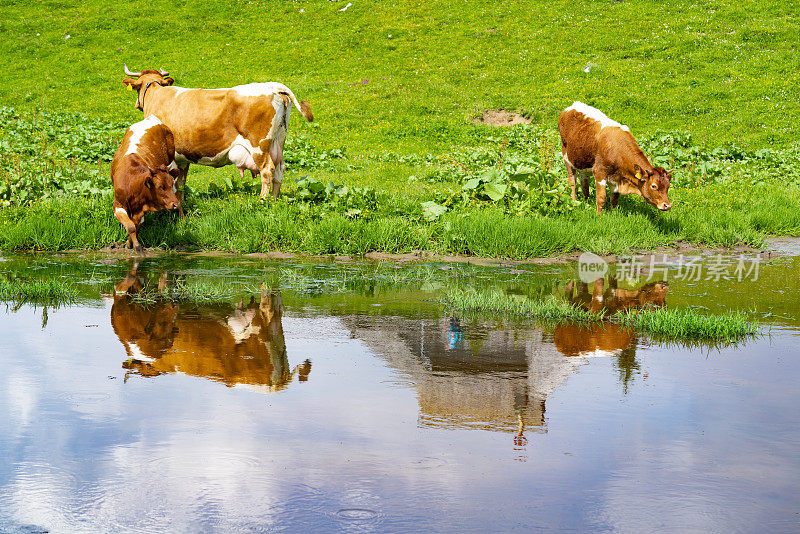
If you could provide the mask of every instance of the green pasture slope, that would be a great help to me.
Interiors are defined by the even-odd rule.
[[[529,1],[354,2],[345,12],[346,1],[215,1],[22,2],[6,0],[0,10],[0,250],[100,248],[125,236],[112,214],[108,163],[126,125],[143,118],[121,83],[123,61],[135,70],[164,67],[184,87],[221,87],[256,81],[282,81],[311,105],[316,120],[310,124],[294,113],[287,146],[287,175],[280,201],[259,203],[252,184],[239,182],[235,169],[191,168],[188,218],[180,220],[167,213],[149,217],[141,236],[144,245],[249,252],[279,250],[315,253],[407,252],[417,250],[522,258],[572,251],[623,252],[686,241],[709,245],[762,244],[765,235],[800,235],[800,38],[799,2]],[[575,100],[594,105],[630,127],[647,153],[675,171],[671,212],[662,214],[635,198],[626,198],[615,212],[594,216],[592,202],[575,205],[567,198],[555,127],[559,111]],[[472,123],[487,108],[517,111],[532,121],[530,126],[494,128]]]

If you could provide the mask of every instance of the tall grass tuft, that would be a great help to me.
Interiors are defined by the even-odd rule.
[[[759,331],[758,325],[749,321],[744,313],[736,312],[719,315],[705,315],[691,309],[669,310],[665,309],[643,310],[626,310],[610,315],[577,308],[552,295],[538,301],[506,294],[499,291],[453,290],[444,294],[439,300],[446,306],[462,312],[489,312],[533,318],[548,323],[595,323],[606,321],[649,334],[658,339],[669,340],[690,340],[711,341],[728,343],[753,336]]]
[[[162,290],[154,286],[147,286],[140,291],[129,295],[132,301],[142,304],[150,304],[161,301],[190,303],[197,304],[206,304],[230,301],[261,292],[260,286],[253,284],[245,284],[241,283],[235,284],[225,280],[177,280]]]
[[[758,331],[758,326],[748,320],[745,314],[741,312],[734,312],[721,315],[704,315],[689,309],[656,309],[643,311],[629,310],[614,315],[612,320],[618,324],[652,334],[657,338],[674,339],[680,338],[687,339],[736,340],[755,335]]]
[[[33,302],[37,303],[46,302],[50,302],[67,303],[75,300],[77,296],[77,290],[73,284],[58,279],[38,280],[0,279],[0,301],[27,302]]]

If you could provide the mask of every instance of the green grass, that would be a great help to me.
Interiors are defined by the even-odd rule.
[[[41,303],[55,302],[60,303],[68,303],[75,300],[77,296],[77,290],[74,284],[57,279],[52,278],[44,280],[0,279],[0,301],[6,301],[20,303],[24,302]]]
[[[417,250],[519,259],[584,250],[602,254],[651,249],[684,241],[715,247],[743,244],[760,247],[766,235],[800,233],[800,207],[788,192],[765,188],[761,203],[753,204],[748,211],[735,211],[726,206],[678,206],[666,214],[652,214],[644,210],[627,211],[619,209],[598,217],[590,210],[582,210],[568,216],[548,217],[535,215],[509,216],[499,209],[466,209],[449,213],[432,222],[423,221],[420,212],[393,213],[392,205],[367,217],[350,218],[341,213],[310,210],[286,200],[262,203],[252,196],[197,200],[189,216],[181,220],[169,212],[148,215],[139,236],[144,246],[191,250],[218,250],[239,253],[266,252],[277,250],[313,254],[362,254],[375,251],[403,254]],[[23,207],[13,206],[0,211],[0,250],[43,250],[98,249],[124,240],[126,233],[112,214],[110,196],[87,198],[58,198]],[[758,196],[760,188],[755,186],[753,194]]]
[[[282,201],[263,205],[246,193],[253,186],[237,183],[236,170],[191,166],[188,184],[195,190],[188,219],[179,221],[167,214],[149,215],[141,236],[145,246],[246,253],[279,250],[314,254],[429,251],[525,259],[585,249],[599,253],[628,252],[686,241],[706,246],[761,245],[767,235],[800,235],[800,73],[795,40],[800,31],[800,11],[794,3],[664,2],[462,2],[353,4],[345,13],[328,0],[291,2],[153,1],[144,9],[136,3],[87,1],[81,4],[7,2],[0,5],[1,102],[15,110],[0,109],[0,250],[98,249],[125,237],[112,215],[107,164],[127,125],[142,118],[121,82],[123,61],[135,70],[163,66],[184,87],[222,87],[254,81],[283,81],[312,106],[316,122],[308,124],[294,113],[287,143],[287,174]],[[636,199],[624,198],[619,209],[596,218],[591,200],[575,207],[563,199],[566,176],[558,149],[555,125],[559,111],[577,99],[594,105],[631,127],[648,155],[677,171],[670,194],[674,209],[663,215]],[[491,203],[461,187],[492,168],[510,177],[519,166],[536,169],[538,182],[525,185],[520,196]],[[319,180],[364,189],[346,197],[290,202],[298,179],[310,175]],[[471,124],[477,112],[499,108],[519,111],[533,121],[531,128],[497,129]],[[420,206],[425,201],[447,206],[450,211],[428,222]],[[377,201],[363,201],[370,189],[379,193]]]
[[[358,152],[403,146],[409,149],[445,144],[463,135],[466,121],[483,108],[523,109],[536,120],[549,123],[576,98],[604,108],[630,125],[634,132],[686,129],[714,145],[736,140],[759,145],[794,140],[798,121],[796,37],[800,31],[800,13],[795,2],[656,2],[629,0],[620,3],[583,1],[413,2],[354,4],[345,12],[337,11],[344,3],[321,0],[292,2],[254,1],[250,2],[153,0],[144,10],[138,3],[89,1],[78,4],[7,2],[0,7],[0,63],[4,76],[0,100],[10,105],[73,110],[132,122],[141,116],[132,106],[132,94],[122,89],[122,61],[134,69],[166,67],[183,87],[223,87],[259,80],[283,81],[311,105],[320,127],[314,130],[324,142],[356,148]]]
[[[130,293],[131,300],[143,304],[150,304],[161,301],[203,304],[216,303],[230,301],[253,295],[262,290],[258,285],[239,283],[233,284],[224,280],[206,280],[194,279],[190,280],[176,280],[163,289],[159,289],[155,286],[147,285],[140,291]]]
[[[578,308],[552,295],[540,300],[533,300],[523,297],[506,294],[496,290],[483,291],[469,290],[449,290],[439,299],[445,306],[461,312],[488,312],[527,317],[553,324],[568,322],[589,324],[607,321],[648,334],[659,340],[672,341],[692,340],[730,343],[756,335],[759,329],[757,325],[749,321],[744,313],[738,312],[719,315],[705,315],[691,309],[668,310],[663,308],[657,309],[627,310],[610,315]]]

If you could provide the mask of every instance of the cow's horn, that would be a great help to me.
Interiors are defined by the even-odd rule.
[[[164,70],[163,68],[160,68],[159,72],[162,77],[170,75],[169,74],[169,72]]]
[[[126,63],[124,63],[124,73],[129,76],[134,76],[138,77],[141,76],[141,72],[131,72],[128,68]]]

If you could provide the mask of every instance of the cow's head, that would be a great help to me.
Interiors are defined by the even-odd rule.
[[[673,174],[662,167],[655,167],[651,170],[645,170],[638,165],[634,165],[635,180],[644,200],[662,211],[667,211],[672,207],[668,197],[668,192]]]
[[[149,197],[155,209],[167,209],[172,210],[177,209],[180,205],[174,186],[174,180],[179,174],[178,168],[169,170],[167,166],[163,164],[154,170],[150,169],[150,175],[145,178],[145,186],[149,192]]]
[[[155,84],[162,86],[169,86],[173,84],[175,80],[168,76],[168,72],[162,69],[158,70],[148,69],[138,72],[133,72],[129,70],[126,64],[124,64],[124,73],[128,76],[123,80],[123,84],[130,90],[137,90],[137,100],[134,106],[138,109],[143,111],[144,107],[144,99],[149,88]]]

